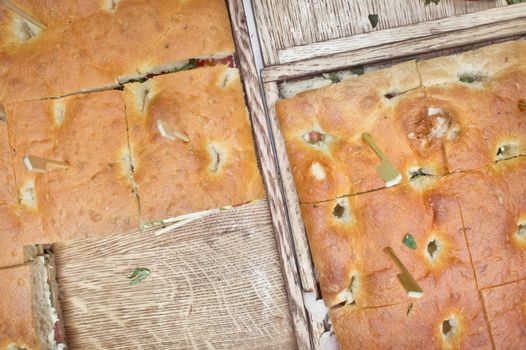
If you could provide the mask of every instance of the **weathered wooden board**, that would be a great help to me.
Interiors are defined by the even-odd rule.
[[[303,301],[302,285],[300,279],[293,239],[291,235],[291,228],[287,213],[287,204],[283,195],[283,184],[280,180],[280,170],[277,163],[276,146],[267,122],[258,72],[256,68],[242,0],[227,0],[237,52],[240,63],[240,70],[243,83],[253,130],[253,134],[262,174],[266,187],[271,214],[274,227],[277,247],[282,265],[282,270],[288,295],[290,310],[298,347],[302,349],[310,349],[312,338],[309,331],[309,323]]]
[[[72,243],[60,243],[53,246],[57,264],[57,272],[68,340],[72,349],[294,349],[296,345],[286,292],[275,242],[268,202],[262,201],[257,204],[244,206],[215,214],[169,233],[157,236],[150,232],[103,239],[87,239]],[[151,275],[136,286],[130,286],[128,276],[137,266],[151,269]]]
[[[441,0],[438,5],[431,4],[424,7],[424,0],[369,0],[359,1],[337,0],[291,0],[287,1],[277,0],[252,0],[262,48],[264,61],[266,66],[284,63],[280,58],[280,51],[314,43],[392,28],[400,27],[499,7],[506,6],[506,0],[467,1],[449,0]],[[379,14],[378,27],[372,28],[368,18],[368,14]]]

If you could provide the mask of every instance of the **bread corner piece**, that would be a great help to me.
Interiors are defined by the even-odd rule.
[[[141,204],[142,223],[230,205],[240,205],[265,197],[262,182],[258,168],[249,120],[238,70],[224,65],[219,65],[212,67],[204,67],[155,77],[143,83],[127,84],[125,88],[126,108],[135,179]],[[165,130],[184,135],[183,139],[166,137]],[[163,132],[159,128],[159,120],[164,125]]]
[[[52,258],[48,256],[38,256],[30,263],[0,270],[0,289],[2,297],[0,301],[0,348],[11,350],[60,350],[65,349],[63,326],[61,321],[60,310],[57,300],[57,289]]]
[[[518,40],[493,45],[451,56],[440,57],[417,63],[430,105],[429,109],[453,127],[451,132],[444,139],[444,149],[449,172],[473,169],[498,161],[526,154],[526,124],[524,120],[526,113],[526,40]]]

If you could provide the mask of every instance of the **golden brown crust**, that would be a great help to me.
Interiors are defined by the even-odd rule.
[[[526,238],[518,234],[520,223],[526,223],[526,158],[521,157],[499,162],[494,166],[488,167],[475,171],[457,174],[450,176],[451,185],[457,193],[461,209],[474,267],[480,288],[485,288],[517,280],[526,277]]]
[[[500,159],[526,154],[526,107],[520,107],[520,101],[526,101],[526,41],[513,41],[486,47],[454,56],[449,56],[421,62],[418,65],[431,107],[442,109],[451,119],[458,131],[451,137],[445,139],[445,151],[449,172],[478,168]]]
[[[0,11],[0,33],[4,32],[3,39],[0,43],[0,53],[10,57],[8,71],[0,76],[5,88],[0,94],[0,101],[10,102],[62,95],[88,89],[116,84],[118,77],[139,75],[156,71],[161,67],[192,58],[216,55],[222,57],[235,51],[225,2],[220,0],[192,1],[158,1],[154,4],[143,0],[128,0],[118,3],[115,11],[99,10],[87,15],[51,25],[45,31],[35,33],[34,37],[28,38],[23,34],[17,35],[12,29],[15,18],[9,10],[3,18]],[[77,10],[74,4],[58,8],[58,14],[71,12],[74,18]]]
[[[0,269],[0,292],[2,296],[0,299],[0,348],[4,349],[13,344],[23,347],[27,347],[28,350],[34,350],[38,349],[34,325],[32,317],[31,273],[29,264],[22,266],[4,269]]]
[[[471,271],[469,257],[462,232],[462,223],[455,196],[448,190],[449,184],[448,178],[442,178],[422,192],[409,185],[401,185],[391,189],[387,189],[322,203],[301,205],[311,250],[319,278],[322,292],[325,302],[330,307],[346,300],[341,297],[350,284],[354,275],[358,283],[353,293],[353,299],[359,307],[377,307],[409,300],[395,277],[398,271],[390,259],[382,250],[386,247],[391,246],[417,280],[424,285],[438,279],[442,283],[453,286],[452,280],[460,278]],[[427,252],[427,243],[434,240],[438,241],[440,253],[435,260],[431,260]],[[405,246],[402,241],[407,232],[413,236],[417,244],[417,250],[412,250]],[[337,217],[338,210],[345,212],[341,218]],[[337,206],[343,206],[343,210]]]
[[[441,288],[441,284],[436,284],[436,289],[426,294],[420,299],[395,305],[380,308],[362,309],[352,305],[332,310],[330,314],[341,350],[358,349],[388,349],[392,348],[409,349],[491,349],[492,345],[482,309],[481,302],[475,289],[468,290],[463,288],[452,290]],[[454,334],[445,337],[442,331],[443,322],[451,319],[455,320]],[[441,298],[436,297],[435,293],[441,293]]]
[[[321,89],[304,92],[290,99],[278,101],[276,105],[277,114],[285,139],[293,173],[296,180],[300,200],[304,202],[315,202],[384,187],[384,183],[377,173],[375,167],[380,161],[373,151],[361,138],[362,132],[368,132],[379,146],[396,166],[406,181],[411,177],[409,169],[425,168],[430,174],[444,174],[445,167],[440,143],[431,139],[426,142],[433,122],[418,129],[414,126],[427,117],[427,104],[423,90],[418,88],[419,82],[415,62],[408,62],[385,70],[369,73],[353,79]],[[308,134],[312,131],[320,132],[324,138],[323,142],[311,144],[308,140]],[[313,166],[322,168],[325,176],[320,176],[311,170]]]
[[[231,69],[224,66],[215,66],[155,77],[143,84],[127,85],[125,89],[127,115],[135,172],[135,177],[141,202],[142,222],[177,216],[181,214],[229,205],[237,205],[264,198],[264,192],[257,165],[248,116],[244,102],[244,97],[237,69]],[[180,140],[170,140],[161,136],[157,126],[159,119],[171,129],[187,136],[191,141],[187,143]]]
[[[129,178],[131,175],[125,164],[128,149],[123,96],[119,91],[104,92],[52,100],[18,103],[6,106],[6,110],[14,147],[14,162],[19,196],[26,184],[33,182],[36,205],[33,209],[23,201],[21,205],[25,243],[46,243],[102,234],[112,234],[136,231],[138,227],[137,205]],[[25,154],[67,162],[71,167],[66,170],[56,170],[41,174],[27,171],[22,160]]]
[[[526,326],[526,280],[521,281],[481,291],[485,303],[488,316],[491,325],[492,333],[496,348],[501,349],[522,349],[526,347],[526,336],[525,332]]]

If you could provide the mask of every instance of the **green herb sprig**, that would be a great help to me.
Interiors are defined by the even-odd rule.
[[[404,245],[411,249],[416,250],[417,246],[416,241],[415,241],[413,236],[409,233],[407,233],[404,237],[402,241]]]
[[[136,285],[140,283],[146,279],[150,274],[151,273],[149,269],[147,268],[135,268],[130,276],[128,276],[128,279],[130,279],[130,286]]]

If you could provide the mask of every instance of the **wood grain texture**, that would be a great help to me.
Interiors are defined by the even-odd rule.
[[[401,57],[413,56],[446,49],[463,46],[495,39],[514,37],[526,34],[526,16],[508,21],[494,23],[483,26],[434,35],[429,37],[416,38],[400,42],[365,48],[347,52],[279,65],[265,68],[262,72],[262,78],[264,82],[286,80],[328,71],[342,69],[349,66],[368,64],[397,59]]]
[[[264,91],[268,108],[269,127],[272,133],[276,149],[276,159],[278,163],[284,190],[283,192],[284,200],[287,206],[288,217],[294,242],[294,246],[298,263],[298,268],[303,288],[303,292],[309,292],[314,293],[317,298],[321,298],[315,277],[314,269],[303,221],[300,210],[298,197],[295,186],[294,180],[286,150],[285,141],[280,130],[280,127],[276,117],[274,105],[280,97],[277,83],[273,82],[264,84]],[[323,323],[315,320],[308,314],[311,330],[311,335],[313,339],[319,339],[322,333],[326,330]],[[319,349],[319,341],[313,341],[313,349]]]
[[[384,0],[369,0],[359,1],[337,0],[291,0],[287,1],[277,0],[253,0],[255,15],[263,51],[264,61],[267,66],[281,63],[276,52],[283,49],[366,33],[449,17],[507,5],[505,0],[471,1],[441,0],[439,4],[424,6],[424,1],[414,0],[402,0],[398,1]],[[368,14],[379,14],[379,22],[377,28],[373,29],[370,24],[368,18]]]
[[[299,349],[311,349],[311,337],[309,331],[309,324],[303,302],[301,284],[298,272],[293,240],[291,236],[290,227],[286,210],[286,204],[282,195],[283,188],[279,178],[279,170],[276,164],[275,149],[268,125],[262,98],[261,87],[255,65],[250,39],[246,22],[242,0],[229,0],[228,4],[238,57],[240,65],[240,71],[248,104],[247,104],[252,124],[255,143],[263,177],[266,187],[274,227],[277,246],[282,265],[283,273],[288,294],[291,315]]]
[[[279,63],[284,63],[307,59],[319,56],[325,56],[364,48],[372,46],[376,46],[429,36],[486,25],[494,23],[496,18],[501,22],[526,17],[526,4],[520,4],[517,6],[509,6],[449,17],[432,21],[418,23],[401,27],[386,29],[363,34],[358,34],[351,36],[304,45],[281,49],[278,52]]]
[[[53,246],[57,264],[57,274],[70,349],[291,349],[296,347],[287,298],[277,253],[268,202],[262,201],[254,205],[248,205],[218,213],[166,234],[157,236],[150,232],[108,238],[103,240],[87,239],[71,243],[60,243]],[[151,275],[138,285],[130,286],[128,276],[136,266],[151,269]]]

